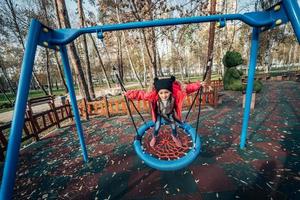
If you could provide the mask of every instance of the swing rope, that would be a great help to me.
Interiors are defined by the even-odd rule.
[[[120,78],[118,74],[116,72],[116,77],[121,87],[121,90],[125,92],[127,92],[127,91]],[[143,121],[144,123],[145,121],[145,120],[141,114],[138,110],[136,106],[132,100],[130,100],[128,101],[131,101],[132,104],[134,108],[139,115]],[[114,71],[116,71],[116,68],[113,68]],[[129,100],[126,98],[127,100],[127,101]],[[129,109],[130,111],[130,106]],[[127,96],[123,96],[125,97]],[[131,111],[130,112],[131,114]]]
[[[192,108],[199,94],[199,102],[197,118],[196,128],[195,131],[196,129],[196,134],[194,143],[195,145],[196,140],[198,135],[197,132],[199,125],[199,121],[200,117],[201,107],[203,91],[203,86],[201,85],[198,90],[195,97],[194,98],[192,104],[189,109],[184,121],[184,123],[186,122]],[[209,60],[208,65],[207,63],[205,74],[204,74],[202,82],[206,81],[205,80],[210,67],[210,64],[212,60],[212,56]],[[195,146],[194,147],[195,149]]]

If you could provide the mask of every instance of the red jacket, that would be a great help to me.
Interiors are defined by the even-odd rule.
[[[172,95],[174,97],[175,101],[175,110],[178,117],[180,121],[182,117],[182,112],[181,114],[182,109],[183,101],[186,96],[187,95],[196,91],[200,88],[201,85],[200,82],[193,83],[189,84],[186,85],[185,89],[182,89],[181,85],[178,81],[174,81],[173,83],[172,90],[173,90]],[[157,113],[155,112],[157,104],[158,98],[158,94],[157,92],[154,88],[151,92],[146,92],[142,90],[131,90],[127,91],[125,95],[128,99],[137,100],[145,100],[150,102],[151,104],[151,112],[153,121],[155,122],[157,117]]]

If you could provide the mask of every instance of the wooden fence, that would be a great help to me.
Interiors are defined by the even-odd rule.
[[[272,81],[300,81],[300,71],[289,71],[285,72],[278,72],[268,73],[258,74],[260,73],[255,74],[255,80]],[[243,78],[242,76],[242,81],[245,83],[248,77],[249,76],[244,76]]]
[[[108,99],[105,95],[102,99],[90,102],[88,102],[83,98],[79,104],[79,110],[81,115],[88,119],[90,115],[98,116],[102,116],[109,117],[119,115],[124,115],[128,114],[128,112],[124,98],[120,97],[116,98],[117,97]],[[209,92],[204,92],[202,96],[202,106],[205,106],[207,104],[216,107],[218,103],[218,92],[223,88],[223,84],[221,80],[217,80],[215,81],[211,81],[211,86],[213,90]],[[149,102],[143,100],[139,101],[133,100],[133,102],[137,108],[139,112],[144,113],[150,113],[150,107]],[[194,93],[187,96],[184,101],[183,105],[183,109],[187,109],[191,105],[194,98],[196,94]],[[133,114],[137,114],[133,106],[132,102],[130,102],[130,108]],[[194,108],[199,105],[199,99],[197,98]]]
[[[60,127],[61,122],[67,119],[73,119],[73,118],[69,101],[66,101],[65,104],[56,107],[54,103],[54,97],[50,96],[35,98],[28,101],[24,124],[23,129],[22,142],[26,141],[32,138],[35,140],[39,140],[39,134],[48,129],[54,126]],[[8,143],[9,132],[11,127],[11,122],[7,123],[7,124],[0,126],[0,161],[4,161],[4,153],[6,150]],[[46,103],[50,106],[50,110],[48,110],[38,113],[33,113],[32,108],[34,106],[44,104]]]

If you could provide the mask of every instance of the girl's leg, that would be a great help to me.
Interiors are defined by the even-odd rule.
[[[175,143],[177,147],[182,147],[182,144],[177,134],[176,127],[174,119],[172,115],[170,115],[170,120],[171,118],[172,123],[170,123],[170,124],[172,131],[172,138]]]
[[[176,137],[177,137],[177,134],[175,122],[173,115],[172,114],[169,116],[171,123],[170,121],[170,125],[172,130],[172,135]]]
[[[161,115],[160,117],[158,114],[157,119],[155,123],[154,131],[153,135],[156,136],[157,136],[161,125]]]
[[[152,138],[150,142],[150,146],[153,147],[155,146],[156,141],[156,137],[158,134],[160,128],[161,122],[161,118],[158,114],[157,119],[157,121],[155,123],[154,131],[152,135]]]

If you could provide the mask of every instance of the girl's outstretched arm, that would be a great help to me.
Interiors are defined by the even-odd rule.
[[[204,84],[201,84],[199,81],[195,83],[193,83],[187,84],[185,87],[185,92],[188,94],[190,94],[197,91],[201,86],[202,85],[204,86]]]
[[[126,92],[125,95],[128,99],[137,100],[142,100],[151,101],[155,100],[156,96],[157,96],[156,91],[153,91],[147,92],[143,90],[130,90]]]

